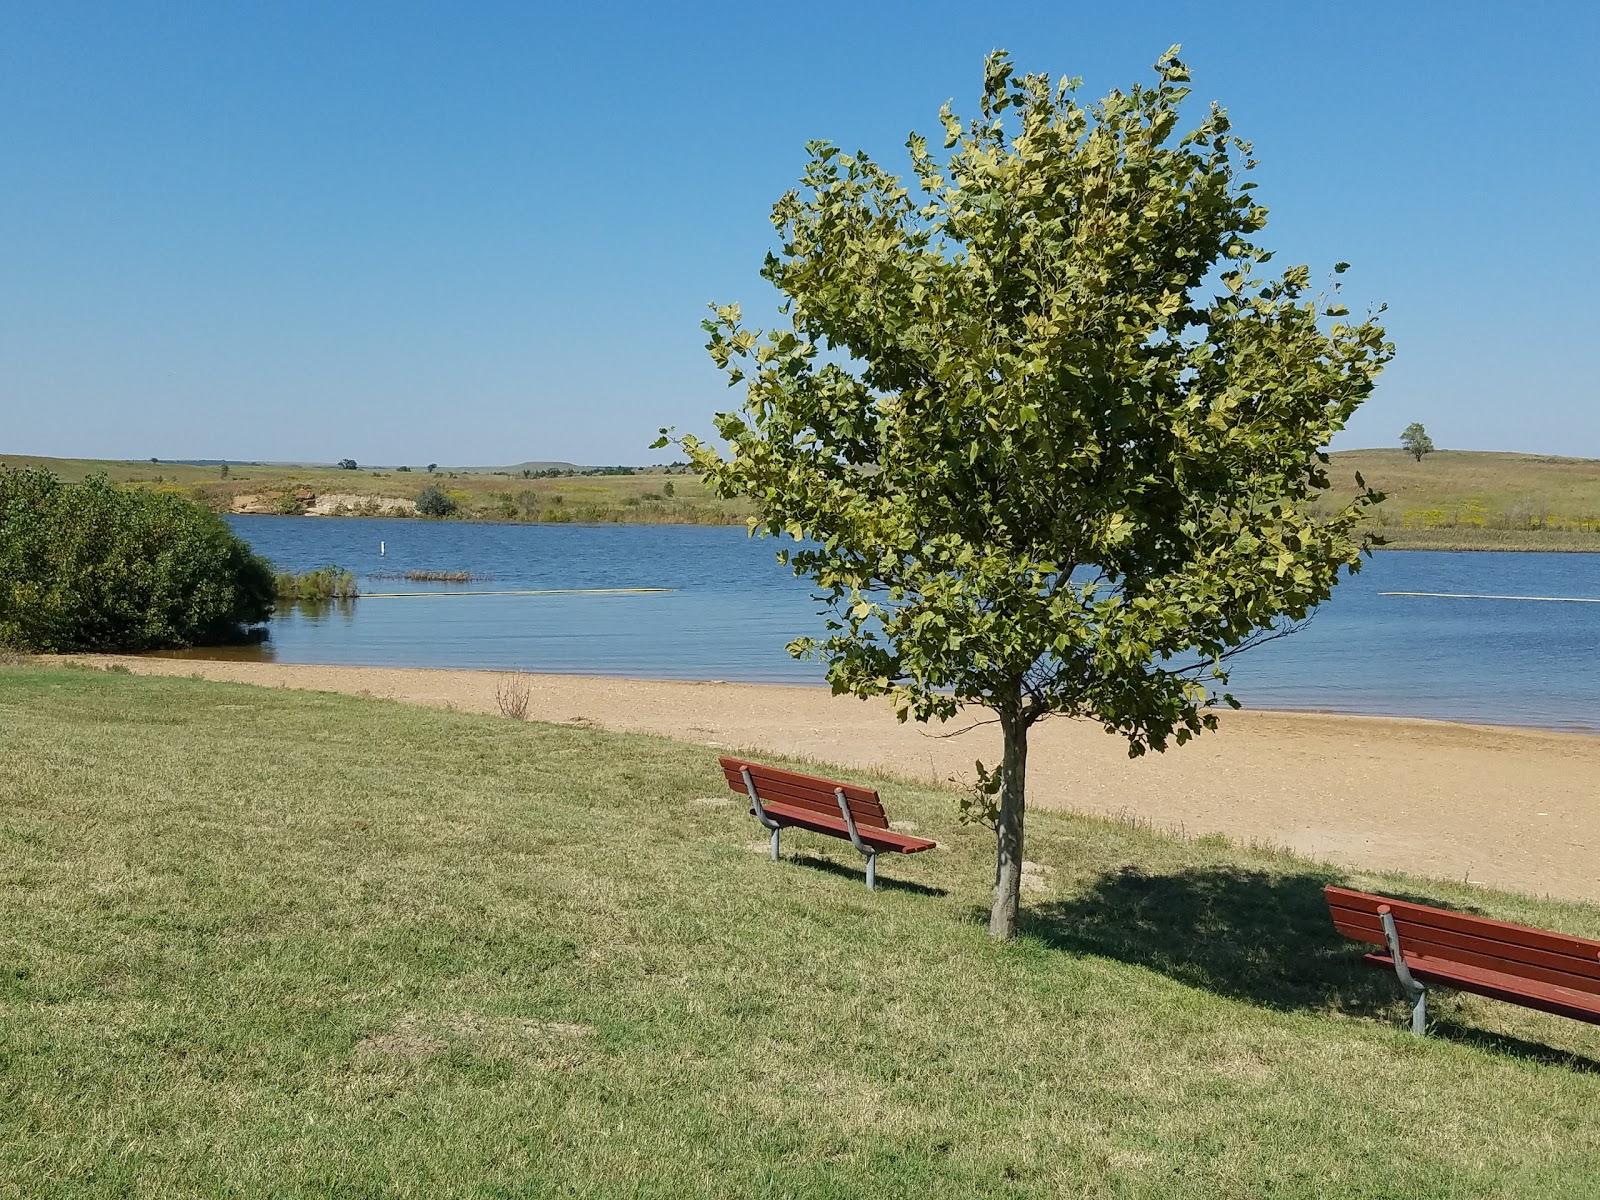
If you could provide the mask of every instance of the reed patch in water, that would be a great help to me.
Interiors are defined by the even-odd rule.
[[[463,583],[492,580],[494,576],[489,574],[466,571],[450,571],[411,569],[411,570],[387,572],[374,572],[369,577],[375,579],[402,579],[415,582]]]
[[[318,601],[354,599],[360,593],[354,574],[348,570],[330,565],[304,573],[280,572],[275,576],[275,590],[279,601]]]

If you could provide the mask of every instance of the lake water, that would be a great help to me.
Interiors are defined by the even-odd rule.
[[[820,666],[790,659],[783,648],[792,637],[822,630],[807,586],[773,561],[773,542],[748,539],[742,527],[525,525],[342,518],[230,517],[234,529],[281,568],[299,571],[331,563],[356,571],[364,596],[349,605],[287,612],[272,620],[269,641],[247,653],[279,662],[486,668],[649,677],[821,683]],[[1304,630],[1235,659],[1232,690],[1249,707],[1401,715],[1600,730],[1600,604],[1381,596],[1390,591],[1600,598],[1600,554],[1385,552],[1340,587]],[[468,571],[488,577],[465,585],[417,584],[374,576],[412,569]],[[663,593],[490,596],[497,590],[666,588]]]

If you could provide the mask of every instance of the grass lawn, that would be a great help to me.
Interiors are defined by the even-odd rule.
[[[890,886],[869,895],[848,845],[788,833],[789,862],[768,863],[762,833],[724,789],[712,751],[687,744],[298,692],[26,666],[0,669],[0,1195],[1314,1197],[1595,1196],[1600,1185],[1600,1035],[1588,1027],[1469,997],[1437,996],[1438,1036],[1412,1039],[1392,979],[1358,966],[1359,950],[1331,933],[1318,889],[1340,873],[1283,855],[1050,813],[1031,818],[1029,858],[1043,865],[1019,943],[991,945],[979,916],[991,870],[988,834],[956,828],[951,794],[883,780],[887,807],[944,846],[880,867]],[[1415,880],[1356,875],[1354,882],[1597,936],[1600,911]]]

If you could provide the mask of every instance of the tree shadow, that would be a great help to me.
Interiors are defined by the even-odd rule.
[[[1334,877],[1315,873],[1282,874],[1210,867],[1154,875],[1132,866],[1100,876],[1088,890],[1070,899],[1025,907],[1025,930],[1055,948],[1104,956],[1147,967],[1186,983],[1227,996],[1282,1010],[1317,1009],[1371,1015],[1396,1009],[1395,981],[1361,964],[1359,949],[1333,929],[1322,889]]]
[[[1088,890],[1071,899],[1024,907],[1024,930],[1056,949],[1106,957],[1156,970],[1174,979],[1225,996],[1284,1011],[1319,1011],[1397,1021],[1405,1008],[1393,975],[1362,963],[1363,949],[1333,929],[1322,888],[1337,877],[1315,872],[1280,874],[1218,867],[1192,868],[1157,875],[1127,867],[1101,876]],[[1444,1016],[1430,1027],[1431,1034],[1506,1054],[1587,1071],[1600,1071],[1600,1063],[1538,1042],[1463,1026]],[[1457,909],[1430,897],[1395,894],[1395,898]]]
[[[828,859],[804,853],[785,855],[783,862],[804,867],[851,880],[859,885],[864,882],[864,867],[853,867]],[[877,890],[904,891],[930,897],[944,897],[950,895],[947,889],[911,881],[896,879],[882,873],[883,863],[880,856],[879,872],[876,879]]]

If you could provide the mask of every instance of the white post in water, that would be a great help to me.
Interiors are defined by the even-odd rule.
[[[380,557],[386,556],[386,543],[382,540],[380,540]]]

